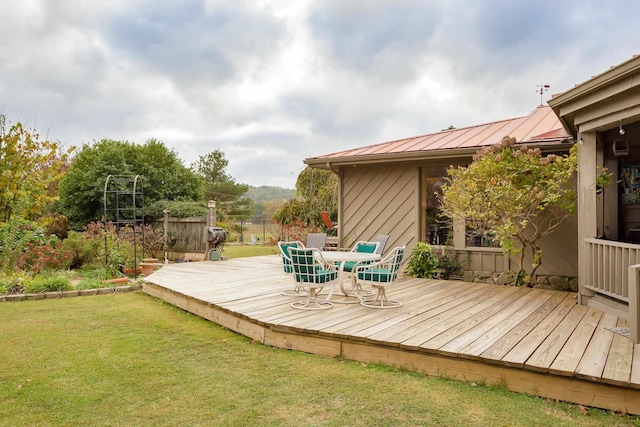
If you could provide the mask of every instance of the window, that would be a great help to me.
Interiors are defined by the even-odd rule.
[[[440,208],[440,196],[442,192],[442,186],[447,175],[447,166],[428,166],[422,168],[422,198],[423,232],[422,241],[432,245],[444,245],[451,242],[452,234],[452,223],[450,219],[442,215]]]

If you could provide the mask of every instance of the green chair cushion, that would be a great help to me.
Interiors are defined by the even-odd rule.
[[[376,244],[374,243],[358,243],[356,249],[357,252],[364,253],[374,253],[376,248]]]
[[[296,280],[300,282],[315,283],[326,283],[336,279],[338,274],[335,270],[325,270],[317,269],[315,274],[303,273],[296,273]]]
[[[293,273],[293,268],[290,259],[291,255],[289,251],[290,248],[297,248],[298,244],[295,242],[291,242],[289,243],[280,243],[280,246],[283,252],[285,252],[287,256],[282,253],[283,267],[285,273],[289,274]]]
[[[356,262],[350,261],[345,261],[343,265],[343,271],[350,272],[352,272],[356,264]]]
[[[380,282],[385,283],[394,281],[394,275],[392,270],[385,268],[372,268],[364,270],[358,272],[358,280]]]
[[[356,247],[356,252],[363,253],[374,253],[376,248],[376,243],[358,243]],[[352,272],[357,262],[349,261],[345,261],[343,267],[343,271]],[[372,261],[358,263],[361,265],[368,264]]]

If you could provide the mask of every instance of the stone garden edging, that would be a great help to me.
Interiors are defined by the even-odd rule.
[[[12,302],[33,300],[54,299],[82,296],[99,295],[130,292],[139,290],[142,288],[142,284],[137,284],[131,285],[113,287],[100,288],[77,290],[59,291],[39,293],[21,294],[8,294],[0,295],[0,302]]]

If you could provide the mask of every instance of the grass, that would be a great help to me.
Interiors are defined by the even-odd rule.
[[[0,426],[122,425],[133,426],[265,425],[290,426],[310,425],[343,426],[453,425],[460,426],[615,426],[640,425],[639,418],[590,409],[483,386],[420,375],[379,365],[357,363],[264,346],[142,293],[128,293],[76,298],[0,303],[0,322],[2,329],[0,344]]]
[[[247,257],[269,255],[278,254],[280,253],[279,249],[277,245],[270,246],[258,245],[225,245],[223,250],[222,255],[229,258],[234,258]]]

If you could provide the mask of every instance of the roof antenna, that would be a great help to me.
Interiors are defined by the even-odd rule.
[[[551,85],[545,84],[541,84],[543,85],[537,85],[538,89],[535,91],[540,93],[540,106],[543,106],[543,93],[549,90],[550,86]]]

